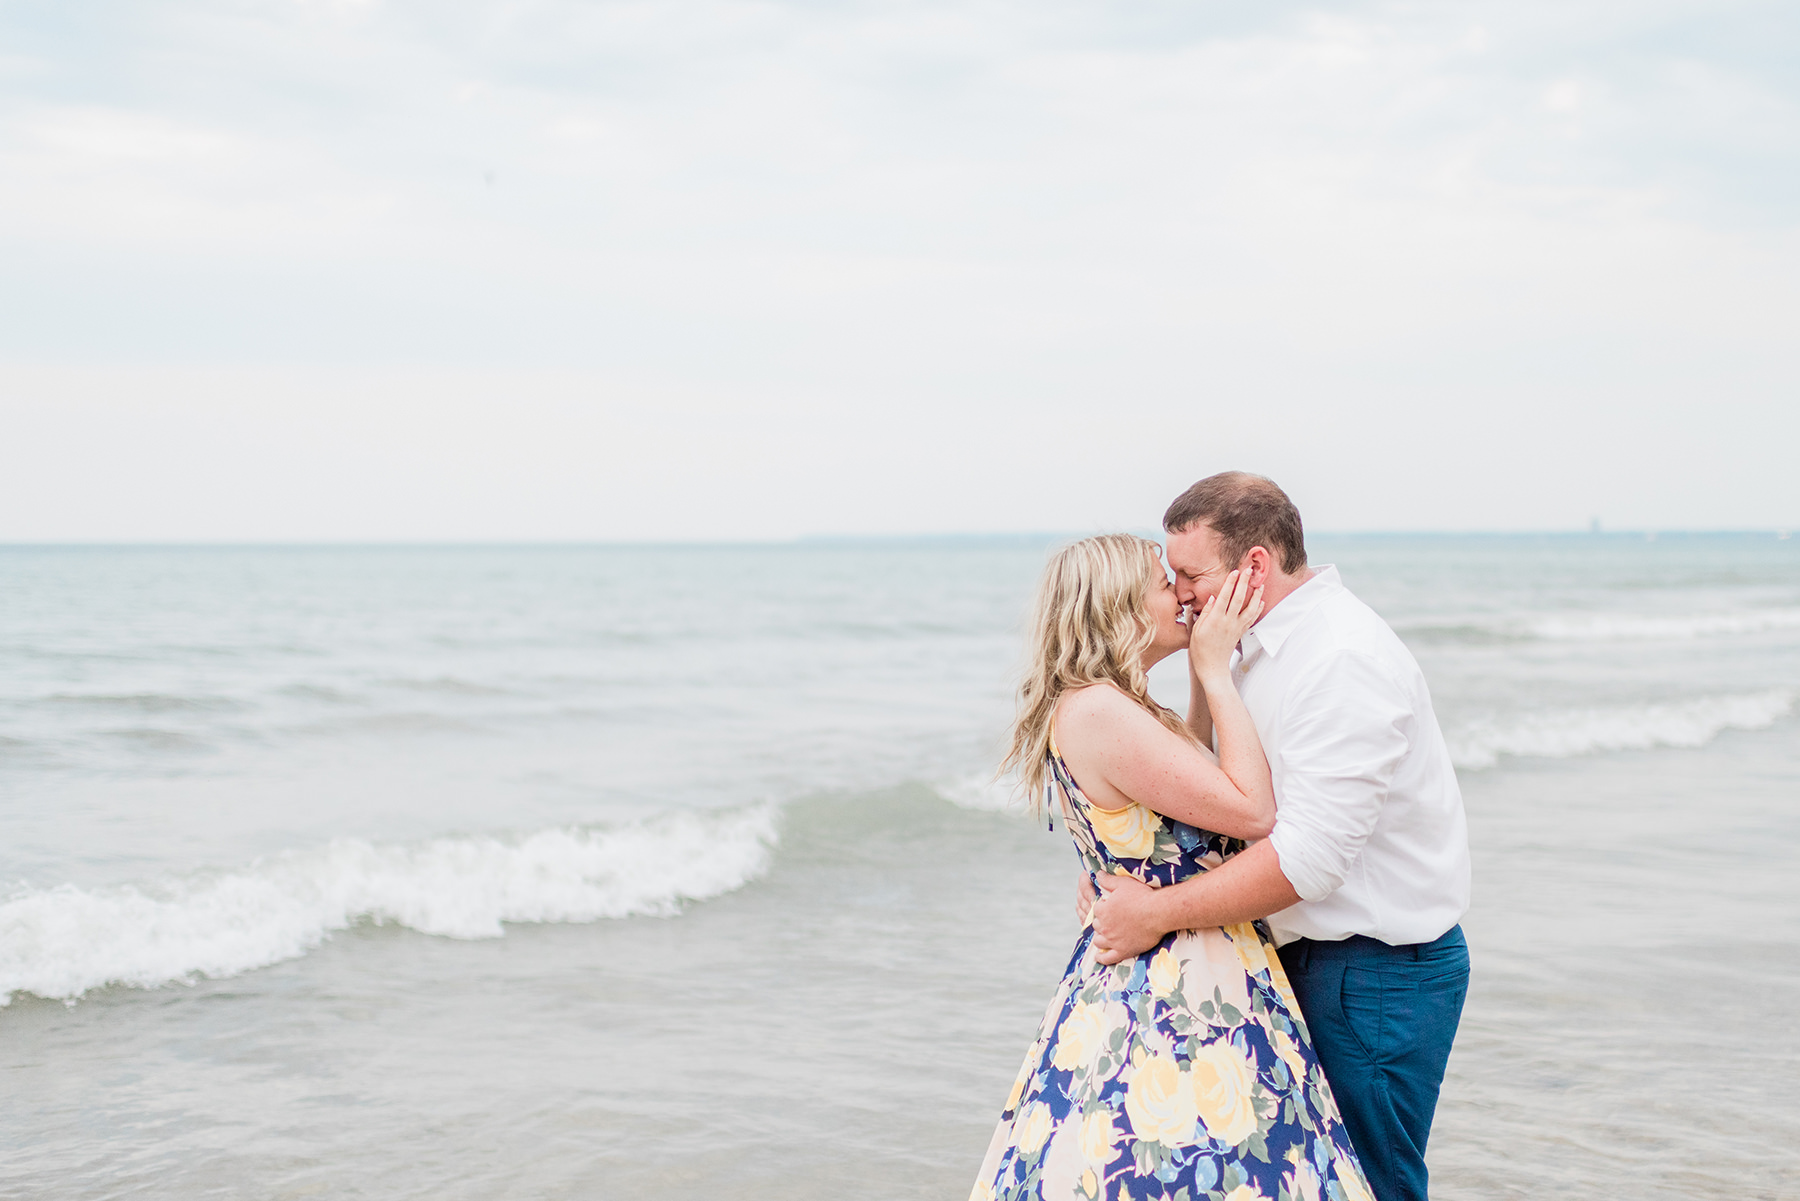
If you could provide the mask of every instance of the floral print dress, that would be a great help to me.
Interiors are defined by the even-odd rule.
[[[1309,1040],[1295,997],[1261,922],[1167,934],[1152,951],[1109,967],[1091,955],[1092,928],[1085,928],[1009,1096],[970,1201],[1066,1201],[1126,1198],[1166,1201],[1373,1201],[1369,1188]],[[1152,886],[1167,885],[1216,866],[1245,843],[1172,821],[1134,803],[1114,812],[1097,808],[1085,798],[1052,743],[1049,764],[1066,800],[1066,823],[1086,871],[1132,876]]]

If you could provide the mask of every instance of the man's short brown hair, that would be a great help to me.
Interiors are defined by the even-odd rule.
[[[1168,507],[1162,523],[1168,533],[1182,533],[1202,523],[1211,528],[1219,539],[1221,558],[1227,569],[1236,569],[1253,546],[1262,546],[1275,556],[1283,573],[1294,574],[1307,565],[1301,516],[1291,500],[1272,480],[1248,473],[1233,471],[1212,475],[1192,485]]]

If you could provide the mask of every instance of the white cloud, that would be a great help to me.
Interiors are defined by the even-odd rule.
[[[20,57],[0,77],[0,245],[14,267],[0,287],[0,414],[45,442],[0,444],[0,537],[124,536],[118,509],[69,503],[40,519],[23,482],[64,454],[81,475],[77,427],[54,417],[135,394],[132,444],[164,446],[194,481],[231,479],[245,502],[213,513],[198,481],[189,501],[133,505],[132,536],[667,536],[697,533],[728,495],[736,533],[1144,523],[1170,489],[1215,466],[1254,461],[1279,474],[1329,525],[1454,526],[1795,523],[1800,497],[1771,448],[1800,434],[1791,406],[1800,298],[1795,83],[1763,62],[1748,29],[1777,15],[1686,3],[1212,8],[989,2],[831,5],[715,0],[584,4],[180,3],[119,19],[115,39],[18,28]],[[230,440],[198,458],[182,396],[228,397]],[[332,473],[355,511],[285,502],[274,480]],[[326,431],[358,419],[380,452],[359,459]],[[627,445],[601,486],[581,463]],[[464,416],[420,419],[431,394]],[[380,475],[396,462],[409,483],[402,499]],[[563,506],[528,504],[525,480]],[[1047,470],[1076,472],[1044,498]]]

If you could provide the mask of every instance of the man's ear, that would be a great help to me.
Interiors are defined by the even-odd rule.
[[[1267,549],[1261,546],[1256,546],[1246,553],[1246,567],[1250,573],[1249,584],[1251,588],[1264,586],[1268,581],[1273,563],[1273,557]]]

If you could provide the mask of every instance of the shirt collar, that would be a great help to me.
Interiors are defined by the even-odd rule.
[[[1242,661],[1246,665],[1261,652],[1278,655],[1285,641],[1313,610],[1332,594],[1342,590],[1343,586],[1336,566],[1327,564],[1314,569],[1311,578],[1277,604],[1246,633],[1240,644]]]

